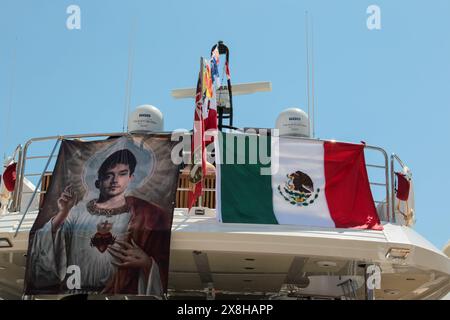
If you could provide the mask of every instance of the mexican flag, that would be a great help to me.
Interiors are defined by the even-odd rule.
[[[285,224],[338,228],[354,228],[382,230],[371,192],[365,165],[364,145],[303,139],[291,137],[273,137],[266,135],[231,133],[223,133],[216,143],[217,176],[216,181],[217,212],[219,221],[230,223]]]

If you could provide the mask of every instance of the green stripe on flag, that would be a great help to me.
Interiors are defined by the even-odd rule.
[[[271,141],[270,136],[261,140],[254,135],[234,134],[222,134],[223,147],[221,151],[222,160],[220,168],[221,190],[221,207],[222,221],[232,223],[276,224],[278,224],[273,212],[272,195],[272,186],[271,175],[261,175],[261,168],[270,168],[270,164],[260,163],[265,160],[259,157],[260,142],[268,141],[264,152],[266,157],[270,157],[271,149]],[[245,157],[242,155],[245,149]],[[229,164],[232,158],[233,163]]]

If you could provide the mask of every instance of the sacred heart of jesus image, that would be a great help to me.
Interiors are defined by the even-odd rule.
[[[91,242],[90,244],[98,249],[101,253],[105,252],[108,246],[114,244],[114,243],[116,239],[110,232],[112,228],[112,223],[109,223],[106,219],[106,221],[98,223],[97,226],[97,233],[91,238]]]

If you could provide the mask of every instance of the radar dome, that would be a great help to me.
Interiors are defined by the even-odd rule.
[[[161,111],[157,108],[152,105],[141,105],[136,108],[136,110],[131,113],[128,120],[128,131],[131,133],[140,133],[159,132],[163,131],[163,115]]]
[[[277,118],[275,128],[279,130],[279,136],[291,136],[310,137],[309,118],[307,114],[302,110],[298,108],[289,108],[282,111]]]

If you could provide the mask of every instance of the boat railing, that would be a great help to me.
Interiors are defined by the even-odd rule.
[[[12,156],[12,161],[13,161],[18,165],[16,166],[20,166],[22,154],[22,146],[20,143],[16,148]],[[15,192],[13,192],[12,197],[11,195],[12,200],[9,204],[8,209],[10,211],[15,211],[14,204],[14,196],[15,196],[19,195]],[[18,172],[18,167],[16,167],[16,172]]]
[[[38,195],[40,196],[39,207],[46,192],[46,188],[42,189],[41,185],[46,176],[51,175],[50,165],[56,158],[56,154],[57,148],[61,141],[67,139],[85,139],[102,137],[106,137],[126,135],[128,133],[122,133],[100,134],[95,134],[61,135],[36,138],[32,138],[26,142],[23,148],[19,153],[19,160],[16,169],[16,182],[12,197],[12,203],[10,207],[10,212],[19,212],[22,216],[16,229],[15,236],[19,233],[25,218],[30,211],[38,209],[39,208],[32,208],[32,205]],[[53,147],[50,154],[30,155],[29,152],[30,146],[38,142],[54,142]],[[43,170],[35,169],[33,165],[28,163],[38,160],[45,160],[46,162]],[[24,183],[25,179],[29,179],[34,185],[34,190],[28,191],[24,191]],[[25,206],[23,206],[22,199],[25,194],[29,194],[29,198]],[[25,170],[30,166],[35,171],[29,172]],[[36,183],[36,178],[38,179]]]
[[[366,156],[368,150],[382,156],[382,160],[375,163],[371,156],[369,161],[367,156],[366,159],[366,168],[369,174],[369,182],[374,200],[378,213],[380,220],[389,222],[393,220],[392,219],[389,214],[391,205],[390,201],[389,166],[388,153],[382,148],[378,147],[369,145],[365,145]],[[378,171],[377,174],[370,175],[370,173],[372,169]]]
[[[29,212],[34,199],[39,196],[39,203],[41,204],[49,185],[52,172],[57,155],[57,147],[62,140],[69,139],[82,139],[88,141],[92,139],[123,136],[129,133],[102,133],[52,136],[37,138],[33,138],[27,141],[23,147],[21,146],[16,149],[15,156],[17,159],[17,170],[16,187],[12,195],[12,201],[9,211],[22,214],[22,219],[19,225],[20,226],[27,213]],[[380,220],[387,221],[393,221],[395,218],[391,203],[391,199],[393,175],[393,170],[389,166],[388,155],[384,149],[375,146],[365,145],[365,150],[381,154],[383,159],[380,163],[373,163],[367,160],[366,167],[372,169],[379,170],[380,174],[375,175],[381,180],[374,180],[369,178],[370,185],[372,190],[377,189],[383,192],[377,192],[373,191],[373,194],[379,194],[379,198],[374,196],[375,205],[379,207],[381,205],[386,207],[386,213],[392,212],[392,216],[388,214],[380,216]],[[181,208],[187,208],[187,196],[190,189],[188,173],[182,169],[178,183],[176,199],[176,207]],[[215,209],[215,177],[214,173],[208,173],[205,180],[204,196],[200,200],[199,205]],[[43,142],[48,143],[54,143],[50,153],[41,152],[35,155],[30,152],[31,146]],[[24,191],[23,187],[25,179],[29,179],[35,186],[34,190],[30,191]],[[43,168],[33,164],[36,160],[45,161]],[[23,203],[22,199],[26,192],[31,195],[26,203]]]

